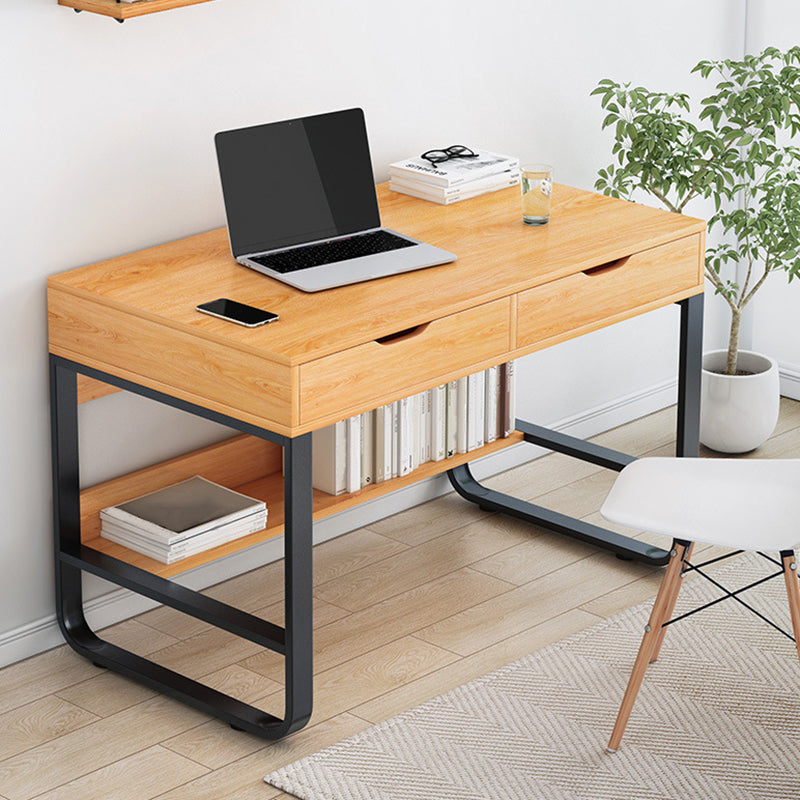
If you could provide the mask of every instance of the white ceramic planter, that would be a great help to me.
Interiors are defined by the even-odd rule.
[[[700,442],[715,451],[726,453],[742,453],[750,451],[764,443],[773,432],[778,418],[780,393],[777,363],[769,357],[749,351],[739,351],[738,367],[754,374],[731,376],[720,374],[712,370],[725,370],[726,350],[708,352],[704,355],[701,388]]]

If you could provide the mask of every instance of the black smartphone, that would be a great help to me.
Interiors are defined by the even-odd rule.
[[[225,298],[221,298],[195,306],[197,310],[204,313],[249,327],[256,327],[279,319],[277,314]]]

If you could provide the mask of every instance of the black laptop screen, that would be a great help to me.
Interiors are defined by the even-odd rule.
[[[363,112],[359,108],[217,133],[215,140],[233,256],[240,256],[379,227],[380,221]]]

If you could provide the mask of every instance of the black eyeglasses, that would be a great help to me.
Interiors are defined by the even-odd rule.
[[[478,154],[473,151],[469,148],[462,145],[452,145],[442,149],[435,149],[427,151],[419,156],[423,159],[428,161],[433,164],[441,163],[450,159],[459,158],[471,158],[478,157]]]

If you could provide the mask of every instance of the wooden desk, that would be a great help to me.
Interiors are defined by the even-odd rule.
[[[224,228],[53,276],[48,282],[58,618],[67,641],[80,653],[256,734],[274,739],[303,726],[311,714],[311,537],[313,520],[446,470],[457,492],[483,507],[513,514],[651,564],[666,562],[665,552],[481,487],[469,472],[468,460],[525,440],[618,470],[632,459],[518,420],[516,434],[478,451],[426,465],[406,476],[336,498],[311,490],[311,430],[676,301],[681,305],[678,454],[696,455],[697,443],[705,223],[563,186],[555,186],[552,221],[540,229],[522,225],[517,188],[442,207],[391,192],[384,184],[378,192],[384,224],[455,252],[459,260],[449,265],[307,295],[234,263]],[[280,720],[98,639],[84,620],[80,572],[87,571],[281,652],[286,658],[286,714]],[[268,501],[270,525],[265,531],[167,566],[100,538],[98,509],[197,473]],[[242,431],[241,436],[80,492],[78,477],[77,403],[122,387]],[[283,629],[170,582],[174,574],[280,534],[285,534],[286,620]],[[195,312],[196,304],[223,295],[280,313],[280,322],[250,330]]]

